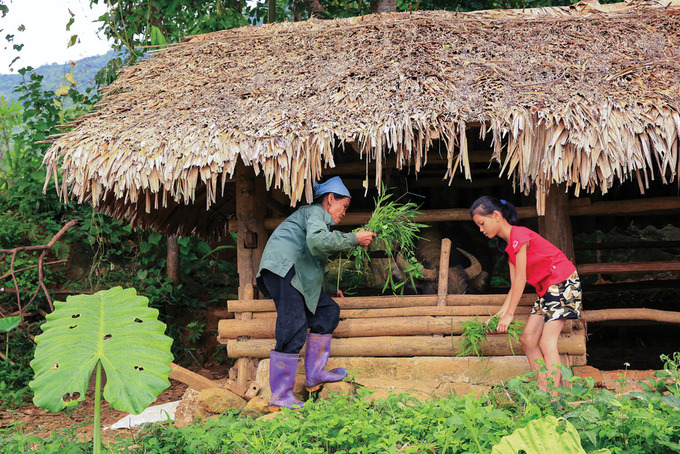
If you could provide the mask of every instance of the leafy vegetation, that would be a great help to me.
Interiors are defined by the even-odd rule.
[[[644,391],[618,395],[604,389],[595,388],[593,379],[576,377],[567,366],[562,368],[563,377],[571,384],[569,388],[558,388],[557,397],[539,390],[533,373],[518,377],[479,396],[452,396],[420,402],[405,394],[395,394],[383,399],[372,399],[372,390],[360,389],[356,396],[339,396],[306,404],[299,412],[283,410],[283,415],[270,420],[253,420],[235,412],[179,429],[165,423],[148,426],[140,433],[107,446],[113,452],[144,453],[260,453],[283,452],[332,453],[346,452],[365,453],[405,452],[414,453],[490,453],[496,446],[503,447],[502,438],[516,433],[527,442],[548,441],[557,433],[571,432],[571,426],[578,432],[578,442],[586,453],[608,448],[611,453],[662,454],[680,451],[680,396],[673,384],[679,384],[677,354],[670,357],[667,369],[650,378]],[[63,452],[82,452],[91,448],[91,442],[82,442],[69,431],[56,432],[46,441],[21,432],[21,425],[0,430],[0,443],[7,453],[33,452],[42,453]],[[537,431],[530,437],[517,430],[532,425],[552,427],[549,432]],[[560,425],[550,426],[553,417],[565,422]]]
[[[477,356],[481,358],[483,355],[484,344],[488,333],[496,330],[500,317],[496,315],[490,318],[487,324],[480,320],[475,316],[468,320],[459,323],[463,329],[463,333],[459,339],[460,350],[457,356]],[[508,338],[511,349],[513,348],[513,344],[519,344],[519,337],[524,329],[525,324],[517,320],[513,320],[508,327]]]
[[[66,302],[55,302],[55,310],[48,315],[41,334],[36,339],[37,348],[31,366],[35,372],[35,379],[29,383],[35,394],[34,404],[55,412],[84,400],[93,368],[96,372],[94,405],[94,453],[101,453],[101,377],[103,367],[107,378],[103,396],[114,408],[136,414],[140,413],[157,398],[160,393],[170,385],[168,378],[172,356],[170,352],[171,339],[164,335],[165,325],[157,320],[158,311],[148,307],[148,299],[137,295],[136,290],[117,287],[91,295],[70,296]],[[64,396],[75,396],[66,402]],[[63,348],[66,344],[74,348]]]
[[[375,207],[368,222],[362,228],[375,233],[376,237],[368,248],[357,246],[347,252],[349,259],[353,261],[356,270],[361,274],[368,274],[371,260],[370,252],[378,250],[384,251],[388,258],[388,262],[383,292],[389,287],[393,293],[403,293],[404,285],[409,281],[415,289],[414,278],[422,277],[422,266],[415,257],[415,242],[418,238],[419,229],[428,226],[414,222],[415,217],[419,214],[417,204],[410,202],[403,204],[391,199],[392,195],[383,187],[382,194],[375,201]],[[402,272],[406,278],[399,281],[394,280],[392,272],[392,265],[398,260],[406,264]]]
[[[213,330],[203,329],[198,336],[196,329],[185,326],[211,302],[225,299],[236,291],[237,279],[234,262],[224,259],[224,248],[233,248],[233,239],[228,238],[224,244],[212,246],[196,237],[178,238],[180,281],[174,282],[166,276],[166,238],[157,232],[135,229],[95,211],[88,204],[64,203],[53,188],[44,188],[45,174],[41,164],[49,136],[61,132],[57,125],[68,123],[91,108],[98,98],[92,90],[81,90],[72,73],[65,76],[56,90],[46,90],[44,76],[27,67],[19,71],[22,82],[15,88],[20,100],[14,103],[0,102],[0,243],[0,249],[46,244],[63,225],[74,219],[78,221],[52,249],[45,261],[67,260],[66,264],[45,267],[44,281],[54,301],[55,295],[76,292],[92,292],[117,286],[138,288],[150,301],[150,305],[159,310],[161,320],[168,325],[168,334],[174,339],[173,352],[178,363],[189,361],[203,363],[214,360],[210,352],[197,349],[205,337],[217,335]],[[38,283],[37,254],[26,250],[15,255],[0,253],[0,288],[0,316],[22,315],[25,323],[0,339],[0,351],[22,352],[0,367],[1,407],[16,407],[31,395],[27,385],[32,375],[29,365],[35,346],[31,340],[45,319],[39,314],[51,311],[43,292],[36,292]],[[13,275],[8,274],[13,261],[14,270],[24,270]],[[29,301],[36,294],[29,307],[19,303]],[[20,293],[14,293],[15,283]]]

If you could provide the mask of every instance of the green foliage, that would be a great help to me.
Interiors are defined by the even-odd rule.
[[[31,396],[30,390],[28,384],[33,375],[29,362],[33,357],[34,345],[29,336],[33,331],[26,331],[22,328],[11,331],[9,336],[4,340],[6,343],[5,349],[12,352],[12,362],[0,361],[0,408],[16,408],[24,404]]]
[[[458,356],[477,356],[481,358],[483,355],[484,344],[486,340],[488,332],[492,332],[496,330],[500,317],[496,315],[490,318],[487,324],[480,320],[475,316],[468,320],[460,322],[463,332],[459,339],[459,351]],[[508,339],[512,350],[514,344],[519,343],[519,338],[524,328],[525,324],[517,320],[513,320],[508,327]]]
[[[0,318],[0,332],[4,332],[7,333],[6,342],[5,357],[5,361],[9,363],[9,336],[11,331],[18,327],[21,322],[21,316],[12,316]]]
[[[58,411],[67,406],[71,406],[84,399],[90,377],[96,364],[101,362],[108,377],[103,396],[116,409],[133,413],[139,413],[154,400],[161,391],[169,386],[168,376],[172,359],[170,351],[171,339],[164,335],[165,325],[157,320],[158,311],[147,307],[148,299],[137,295],[135,289],[123,289],[118,287],[91,295],[78,295],[69,297],[66,302],[55,302],[55,311],[47,315],[42,334],[36,337],[36,353],[31,365],[35,372],[35,379],[29,384],[35,393],[34,403],[51,411]],[[64,401],[63,397],[78,393],[78,397],[68,402]]]
[[[543,454],[547,452],[555,454],[587,454],[582,447],[578,433],[574,426],[565,419],[549,415],[540,419],[532,420],[524,427],[516,429],[513,433],[502,438],[500,443],[493,447],[491,454],[515,454],[522,451],[528,454]],[[600,454],[610,454],[608,448],[596,451]]]
[[[415,217],[419,214],[417,205],[411,202],[403,204],[389,199],[393,196],[383,186],[382,193],[378,198],[374,199],[375,207],[369,220],[362,228],[375,233],[376,237],[367,248],[360,246],[356,246],[347,252],[349,259],[353,261],[356,269],[360,273],[366,274],[369,269],[371,258],[368,252],[379,250],[384,251],[389,259],[386,275],[386,281],[382,290],[384,292],[389,287],[393,293],[402,292],[406,283],[410,281],[415,288],[414,278],[422,277],[422,266],[415,256],[415,242],[418,238],[418,231],[427,225],[414,222]],[[406,268],[400,271],[408,278],[396,283],[392,275],[392,264],[397,260],[398,256],[406,263]]]
[[[607,390],[595,388],[593,379],[574,376],[570,369],[563,367],[562,374],[570,383],[570,388],[558,388],[556,397],[538,389],[532,373],[517,377],[481,395],[451,396],[420,402],[405,394],[394,394],[382,399],[373,399],[371,390],[359,389],[356,396],[333,396],[328,400],[310,401],[298,412],[283,410],[283,415],[270,420],[253,420],[234,411],[218,418],[179,428],[166,424],[150,425],[138,435],[108,446],[112,452],[144,453],[151,454],[188,452],[197,454],[294,452],[319,453],[480,453],[503,452],[503,437],[522,438],[526,444],[522,449],[531,454],[530,445],[553,438],[554,442],[541,452],[571,452],[557,450],[560,446],[583,447],[581,452],[598,453],[666,454],[680,451],[680,396],[654,391],[616,395]],[[88,447],[74,436],[70,438],[56,432],[53,437],[43,440],[32,438],[34,452],[48,452],[58,439],[66,452],[80,452]],[[17,427],[0,430],[0,445],[4,444],[9,452],[24,452],[29,435],[16,434]],[[669,372],[677,381],[678,373],[670,365]]]
[[[239,3],[220,0],[199,1],[195,0],[118,0],[107,1],[108,11],[98,19],[106,36],[114,42],[114,46],[119,49],[125,47],[133,49],[145,46],[157,46],[180,41],[187,36],[242,26],[247,24],[246,18],[241,14]],[[92,4],[98,4],[101,0],[93,0]]]

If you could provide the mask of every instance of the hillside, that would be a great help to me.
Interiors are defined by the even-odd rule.
[[[115,55],[111,50],[108,54],[83,58],[75,62],[74,75],[77,82],[79,90],[83,90],[89,87],[92,87],[95,74]],[[44,65],[35,69],[36,72],[44,76],[43,83],[44,88],[48,90],[56,90],[64,81],[64,75],[71,70],[71,64],[70,63]],[[7,101],[18,100],[18,94],[13,92],[15,86],[22,82],[22,76],[19,74],[0,74],[0,95]]]

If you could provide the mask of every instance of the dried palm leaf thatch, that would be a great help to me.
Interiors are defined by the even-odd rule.
[[[565,7],[459,13],[436,11],[374,15],[328,21],[313,20],[242,28],[190,37],[125,70],[106,90],[98,109],[79,119],[74,129],[55,140],[44,159],[49,176],[63,175],[56,183],[64,198],[73,197],[120,218],[166,231],[212,233],[223,222],[210,217],[224,197],[224,181],[232,176],[238,159],[265,175],[268,186],[282,189],[294,203],[311,199],[313,183],[321,178],[324,169],[334,166],[333,149],[342,142],[360,150],[364,159],[377,165],[375,184],[379,187],[384,157],[392,154],[398,166],[425,166],[427,149],[438,138],[447,146],[449,181],[457,172],[470,179],[465,130],[480,125],[482,135],[492,134],[493,157],[521,191],[543,190],[552,183],[566,183],[580,190],[607,189],[618,181],[637,178],[642,189],[655,174],[668,183],[674,180],[678,171],[678,142],[680,134],[680,1],[670,5],[653,1],[600,5],[595,0]]]

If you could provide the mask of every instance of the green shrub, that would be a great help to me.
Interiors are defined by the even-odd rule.
[[[271,420],[255,420],[242,416],[236,410],[220,417],[180,428],[167,424],[149,425],[132,438],[123,439],[108,447],[113,452],[160,454],[165,453],[312,453],[488,453],[507,436],[537,420],[561,417],[577,430],[580,442],[586,453],[607,448],[612,453],[639,453],[660,454],[680,452],[680,396],[676,388],[665,386],[660,391],[654,384],[659,381],[671,385],[678,382],[679,372],[671,365],[651,378],[652,385],[644,392],[616,395],[606,390],[595,388],[593,378],[576,378],[568,368],[562,367],[563,378],[571,383],[569,388],[558,388],[558,397],[537,389],[536,380],[529,374],[512,379],[503,386],[496,386],[483,396],[452,396],[420,402],[405,394],[395,394],[380,400],[371,399],[372,390],[360,389],[355,397],[336,396],[328,400],[310,402],[299,412],[283,410],[283,414]],[[64,452],[79,452],[83,445],[74,438],[66,439],[62,432],[45,441],[0,431],[0,445],[4,444],[8,452],[20,452],[30,438],[34,442],[35,453],[49,452],[57,439],[62,441]],[[680,359],[680,354],[675,354],[670,360]]]

